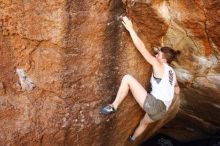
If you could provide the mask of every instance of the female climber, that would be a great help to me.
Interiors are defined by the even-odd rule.
[[[180,90],[177,82],[175,73],[173,69],[169,65],[176,57],[180,52],[172,49],[168,47],[163,47],[159,50],[158,50],[156,55],[154,56],[146,49],[144,44],[140,38],[137,35],[133,28],[132,22],[125,15],[122,19],[122,23],[127,30],[129,32],[133,42],[136,47],[143,56],[146,61],[152,66],[153,70],[150,81],[152,90],[149,94],[145,89],[135,78],[130,75],[125,75],[122,80],[118,91],[115,100],[110,104],[102,108],[100,112],[103,114],[108,114],[116,112],[118,107],[127,95],[130,89],[133,96],[137,102],[140,106],[146,113],[136,129],[132,135],[128,137],[128,141],[135,141],[136,138],[144,132],[149,123],[153,122],[162,118],[162,117],[166,112],[171,104],[174,94],[179,94]]]

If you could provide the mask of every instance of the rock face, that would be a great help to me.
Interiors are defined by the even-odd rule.
[[[119,108],[117,114],[109,116],[103,116],[99,114],[99,108],[113,100],[119,86],[122,76],[126,74],[131,74],[144,85],[149,81],[151,69],[133,45],[129,36],[120,22],[120,15],[126,13],[133,20],[139,35],[144,41],[148,48],[163,45],[171,46],[182,52],[178,62],[174,63],[180,84],[182,88],[181,99],[181,108],[176,118],[162,130],[166,133],[173,133],[172,128],[184,128],[196,131],[200,129],[205,134],[212,134],[220,128],[219,121],[219,95],[219,47],[219,27],[220,15],[219,11],[220,3],[216,1],[173,1],[125,0],[121,1],[115,0],[108,1],[100,0],[83,0],[65,1],[61,0],[51,1],[18,1],[0,0],[0,61],[0,124],[2,128],[0,134],[0,145],[41,145],[45,146],[72,145],[127,145],[126,139],[138,123],[143,113],[130,94]],[[150,136],[175,115],[178,105],[176,100],[170,114],[164,119],[150,125],[138,143]],[[198,125],[195,130],[191,125],[195,123]],[[180,139],[187,138],[175,136]],[[183,121],[187,125],[181,125]]]

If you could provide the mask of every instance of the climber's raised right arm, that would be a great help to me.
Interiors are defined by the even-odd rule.
[[[157,59],[147,50],[143,42],[138,36],[136,32],[134,31],[133,26],[131,20],[130,20],[125,16],[121,19],[123,20],[122,22],[125,27],[128,31],[129,32],[133,42],[136,47],[143,56],[147,62],[149,62],[152,66],[157,67],[155,66],[159,66],[161,65]]]

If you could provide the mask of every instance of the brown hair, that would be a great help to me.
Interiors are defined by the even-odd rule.
[[[168,61],[166,62],[170,64],[173,60],[177,59],[177,56],[180,55],[180,51],[179,50],[175,51],[175,50],[169,47],[163,47],[159,50],[162,52],[163,52],[163,57]]]

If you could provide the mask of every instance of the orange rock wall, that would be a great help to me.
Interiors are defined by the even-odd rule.
[[[123,27],[118,17],[125,11],[122,2],[114,0],[110,1],[90,1],[86,0],[66,1],[61,0],[53,1],[0,1],[0,33],[0,56],[1,60],[0,65],[0,94],[0,127],[2,127],[0,134],[0,141],[1,145],[24,145],[37,146],[42,145],[46,146],[65,145],[123,145],[128,136],[139,121],[143,113],[134,100],[129,96],[126,102],[125,101],[121,107],[118,114],[109,117],[100,115],[99,110],[103,105],[108,103],[113,100],[119,86],[122,76],[126,74],[130,74],[137,78],[144,86],[149,76],[150,70],[149,66],[134,47],[128,34]],[[152,34],[154,38],[154,44],[159,44],[160,38],[155,37],[156,33]]]
[[[131,74],[145,86],[149,79],[151,68],[144,60],[132,43],[129,35],[120,22],[120,15],[126,13],[133,20],[136,30],[149,49],[155,46],[168,45],[182,52],[179,61],[174,63],[179,81],[182,88],[181,99],[181,110],[174,121],[176,127],[169,126],[171,130],[178,127],[181,122],[190,122],[187,126],[196,121],[200,126],[194,130],[202,129],[208,134],[215,132],[219,125],[219,120],[216,116],[219,112],[219,43],[218,25],[219,19],[219,2],[214,0],[204,1],[165,1],[161,0],[153,1],[149,0],[119,1],[115,0],[103,1],[80,0],[68,1],[59,0],[55,1],[20,1],[0,0],[0,79],[0,125],[2,129],[0,133],[0,145],[27,145],[36,146],[43,145],[47,146],[70,145],[127,145],[126,141],[127,137],[137,125],[143,113],[130,94],[122,104],[117,114],[109,116],[103,116],[99,114],[99,108],[113,100],[119,86],[122,76],[126,74]],[[152,124],[140,140],[150,136],[175,115],[174,111],[167,119]],[[175,137],[169,129],[164,131]],[[210,112],[216,113],[210,116]],[[185,128],[184,125],[178,128]]]

